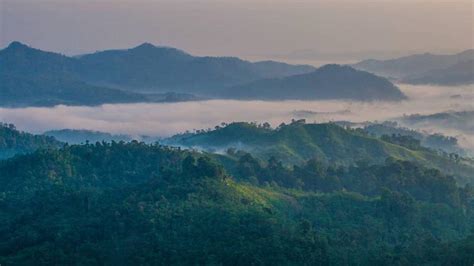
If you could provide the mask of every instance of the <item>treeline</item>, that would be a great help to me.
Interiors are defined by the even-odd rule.
[[[40,148],[47,148],[60,147],[61,143],[52,137],[45,136],[39,135],[35,135],[24,132],[18,131],[14,125],[0,122],[0,160],[7,158],[12,157],[17,154],[21,154],[30,153]]]
[[[397,160],[389,157],[383,165],[371,165],[367,162],[361,161],[355,166],[348,167],[328,165],[315,159],[309,160],[301,166],[296,165],[291,168],[286,167],[282,162],[277,160],[273,157],[264,163],[248,153],[241,156],[233,171],[241,179],[258,185],[271,184],[287,188],[292,188],[322,192],[351,191],[370,196],[380,195],[386,189],[406,194],[416,200],[438,203],[444,203],[454,206],[467,205],[474,194],[474,189],[469,184],[461,188],[457,186],[455,179],[451,176],[442,174],[439,170],[426,168],[413,162]]]

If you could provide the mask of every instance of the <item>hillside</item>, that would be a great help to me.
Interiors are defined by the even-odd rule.
[[[345,165],[350,165],[362,162],[377,163],[383,163],[388,157],[416,162],[431,167],[442,169],[445,173],[457,175],[459,183],[473,182],[474,168],[469,164],[459,163],[436,152],[419,146],[411,147],[409,139],[406,143],[390,139],[383,140],[369,135],[362,130],[345,129],[334,124],[306,124],[301,121],[296,121],[291,124],[281,126],[276,129],[272,129],[267,126],[258,126],[254,124],[242,123],[233,123],[213,131],[178,135],[164,141],[165,144],[197,149],[224,154],[228,154],[229,148],[249,152],[259,158],[265,160],[271,157],[281,160],[287,164],[297,164],[309,159],[315,158],[328,164]]]
[[[10,107],[41,106],[52,106],[60,104],[69,105],[99,105],[105,103],[120,103],[149,102],[150,100],[144,95],[133,93],[91,85],[80,81],[64,79],[60,77],[46,76],[39,78],[6,76],[0,74],[0,105]]]
[[[406,96],[395,86],[389,81],[385,79],[363,71],[356,70],[348,66],[332,65],[326,65],[312,72],[283,78],[260,80],[246,84],[240,85],[230,88],[223,93],[222,97],[242,99],[285,100],[286,99],[311,100],[336,99],[349,99],[366,101],[373,100],[380,100],[397,101],[406,99]]]
[[[299,169],[280,171],[288,176],[269,175],[278,165],[265,167],[258,177],[262,182],[270,177],[270,181],[293,180],[293,176],[299,176],[308,185],[303,189],[253,184],[244,181],[246,174],[238,178],[229,177],[221,166],[205,156],[158,146],[152,146],[134,142],[126,144],[103,144],[76,146],[68,146],[60,150],[42,151],[0,162],[0,250],[0,263],[7,265],[55,265],[77,264],[100,265],[171,265],[210,264],[225,265],[237,263],[247,265],[257,262],[262,265],[342,265],[350,263],[361,265],[427,264],[466,265],[473,261],[472,238],[467,234],[473,221],[473,208],[468,203],[472,198],[472,190],[457,187],[453,179],[431,170],[417,167],[407,162],[391,162],[381,168],[364,167],[347,170],[360,178],[344,179],[343,187],[352,190],[375,188],[361,193],[335,188],[331,192],[324,187],[335,179],[324,176],[334,170],[324,170],[310,161]],[[366,176],[361,187],[356,180]],[[377,179],[379,172],[386,174]]]
[[[86,83],[79,78],[75,71],[77,60],[57,54],[34,49],[20,43],[14,42],[5,49],[0,51],[0,62],[1,66],[0,71],[0,105],[7,106],[47,106],[60,104],[75,105],[96,105],[104,103],[118,103],[139,102],[148,101],[144,95],[114,89],[91,85]]]
[[[461,67],[460,63],[474,60],[474,50],[470,49],[456,54],[448,54],[442,55],[426,53],[424,54],[418,54],[387,60],[377,60],[371,59],[362,61],[353,65],[354,68],[370,72],[378,75],[403,81],[405,80],[410,83],[416,82],[414,80],[410,81],[411,78],[426,76],[426,79],[420,79],[415,83],[420,84],[437,84],[441,85],[446,84],[450,85],[464,83],[471,79],[466,79],[465,72],[470,70],[472,76],[472,68],[468,68],[462,67],[463,71],[459,71]]]
[[[18,154],[22,154],[34,152],[38,149],[55,148],[59,148],[63,144],[52,137],[37,135],[30,134],[25,132],[21,132],[16,129],[14,125],[0,123],[0,160],[12,157]]]

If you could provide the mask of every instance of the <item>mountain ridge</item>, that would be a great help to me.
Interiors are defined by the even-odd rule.
[[[474,49],[469,49],[455,54],[433,54],[429,53],[419,54],[415,54],[397,58],[384,60],[370,59],[361,61],[352,65],[355,68],[400,81],[410,83],[410,78],[427,75],[432,71],[440,71],[436,74],[443,74],[443,70],[465,61],[474,60]],[[436,78],[432,78],[425,81],[421,80],[417,83],[427,84],[444,85],[457,85],[457,83],[466,84],[464,77],[459,81],[451,80],[449,83],[445,81],[437,81]],[[467,84],[472,84],[472,82],[468,80]],[[472,68],[471,71],[471,75],[474,75]]]
[[[97,105],[105,103],[155,102],[166,97],[156,97],[150,94],[176,93],[193,94],[193,97],[184,97],[183,101],[195,98],[228,98],[240,84],[273,78],[294,80],[297,85],[304,74],[314,72],[321,73],[331,65],[319,69],[306,65],[290,65],[282,62],[268,61],[251,62],[234,57],[214,57],[204,56],[196,57],[178,49],[167,47],[158,47],[147,43],[128,49],[101,51],[76,57],[68,57],[57,53],[41,51],[18,42],[14,42],[0,52],[0,61],[4,67],[0,68],[0,94],[2,98],[0,104],[5,106],[47,106],[59,104],[78,105]],[[322,93],[323,98],[339,98],[361,100],[372,100],[371,94],[378,95],[373,99],[403,98],[397,88],[384,79],[361,72],[354,72],[351,82],[341,84],[340,80],[345,78],[344,67],[332,71],[331,82],[339,81],[343,92],[327,97]],[[306,98],[304,93],[295,94],[290,90],[285,90],[279,97],[283,99]],[[358,92],[351,92],[350,87],[363,88],[369,84],[364,93]],[[327,82],[319,91],[330,91],[334,89]],[[310,84],[306,84],[309,89],[319,90]],[[324,75],[320,75],[319,80],[325,80]],[[267,92],[267,98],[271,98],[271,92]],[[386,92],[388,97],[383,97]],[[250,96],[253,92],[247,92]]]

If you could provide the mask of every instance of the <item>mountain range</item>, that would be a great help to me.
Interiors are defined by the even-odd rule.
[[[474,84],[474,59],[470,59],[472,60],[463,61],[442,69],[437,69],[431,70],[421,74],[408,76],[402,80],[404,83],[415,84],[428,84],[441,85],[452,86],[461,85]]]
[[[441,55],[428,53],[412,55],[388,60],[380,60],[370,59],[362,61],[352,65],[354,68],[366,71],[395,80],[399,82],[411,84],[455,85],[474,84],[474,66],[473,62],[474,58],[474,50],[470,49],[456,54],[447,54]]]
[[[311,99],[321,98],[367,100],[377,99],[382,100],[399,100],[404,98],[399,89],[385,79],[362,71],[353,71],[350,67],[328,66],[319,69],[305,65],[291,65],[273,61],[251,62],[232,57],[198,57],[174,48],[156,46],[146,43],[131,49],[102,51],[75,57],[68,57],[60,54],[38,50],[18,42],[14,42],[0,52],[0,106],[43,106],[60,104],[75,105],[96,105],[104,103],[120,103],[174,101],[190,100],[206,98],[224,98],[307,99],[309,94]],[[269,90],[268,85],[276,86],[275,91]],[[168,93],[173,93],[177,97],[167,98]],[[295,85],[299,90],[292,90]]]

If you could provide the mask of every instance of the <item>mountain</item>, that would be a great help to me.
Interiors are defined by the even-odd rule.
[[[331,123],[327,124],[305,124],[303,120],[284,125],[276,129],[272,129],[266,125],[258,125],[246,123],[233,123],[215,130],[179,135],[163,140],[164,144],[206,151],[231,156],[235,150],[248,152],[260,159],[266,160],[273,157],[289,165],[296,164],[316,157],[319,161],[329,164],[346,165],[353,165],[361,162],[382,163],[388,158],[394,158],[416,162],[426,166],[439,169],[448,174],[456,175],[460,183],[473,182],[474,165],[468,161],[457,161],[435,151],[421,147],[420,142],[409,138],[388,138],[382,139],[371,136],[361,129],[346,129]]]
[[[363,166],[348,168],[325,168],[313,160],[294,168],[282,168],[278,162],[261,165],[251,164],[252,158],[245,155],[239,162],[240,176],[234,178],[227,174],[224,167],[205,155],[154,145],[133,142],[123,143],[66,146],[58,150],[45,150],[0,162],[0,261],[4,265],[251,265],[396,265],[405,264],[428,265],[469,265],[473,259],[472,235],[469,231],[473,221],[472,188],[456,186],[455,181],[435,170],[419,167],[408,162],[392,161],[380,166]]]
[[[395,86],[388,80],[363,71],[356,70],[348,66],[334,65],[326,65],[316,70],[309,73],[280,78],[259,80],[254,82],[235,86],[226,90],[222,93],[222,97],[245,99],[281,100],[290,99],[306,100],[335,99],[372,100],[382,100],[397,101],[406,99],[406,96]]]
[[[405,83],[412,84],[424,84],[443,85],[450,86],[463,85],[474,84],[474,59],[471,60],[463,61],[456,64],[450,66],[444,69],[439,69],[431,70],[425,73],[415,76],[409,76],[401,80]]]
[[[75,105],[95,105],[107,103],[161,102],[194,100],[203,98],[271,99],[344,99],[367,100],[398,100],[406,98],[396,87],[387,80],[362,71],[357,71],[349,67],[330,65],[318,69],[303,65],[291,65],[273,61],[251,62],[232,57],[198,57],[174,48],[154,46],[146,43],[131,49],[105,51],[74,57],[68,57],[58,54],[34,49],[18,42],[14,42],[0,52],[0,61],[2,65],[0,72],[0,105],[13,106],[44,106],[60,104]]]
[[[175,48],[159,47],[146,43],[131,49],[121,50],[112,50],[86,55],[80,57],[81,67],[80,73],[85,80],[96,83],[110,85],[133,90],[146,91],[177,91],[209,96],[214,96],[214,92],[222,87],[267,77],[280,77],[312,71],[314,67],[301,65],[295,66],[282,63],[269,61],[253,63],[233,57],[196,57]]]
[[[465,69],[462,71],[467,71],[464,66],[458,66],[453,69],[449,69],[452,67],[463,62],[474,60],[474,50],[470,49],[456,54],[439,55],[427,53],[423,54],[417,54],[389,60],[377,60],[371,59],[362,61],[353,65],[352,66],[358,69],[370,72],[378,75],[403,81],[409,81],[411,77],[422,77],[425,75],[437,75],[441,74],[442,76],[447,75],[447,78],[438,77],[434,76],[430,79],[424,80],[420,79],[417,83],[436,84],[442,85],[447,84],[455,84],[467,82],[463,74],[458,81],[457,74],[447,74],[450,72],[458,72],[460,68]],[[442,69],[446,69],[447,73],[443,73]]]
[[[7,106],[45,106],[61,104],[76,105],[95,105],[105,103],[116,103],[139,102],[148,101],[146,97],[139,94],[108,88],[101,87],[88,84],[81,80],[75,70],[76,68],[77,60],[57,54],[34,49],[17,42],[14,42],[5,49],[0,51],[0,62],[2,66],[0,69],[0,105]]]
[[[52,106],[60,104],[69,105],[99,105],[105,103],[122,103],[145,102],[151,101],[144,95],[91,85],[80,81],[65,79],[60,77],[46,76],[38,78],[32,78],[24,76],[8,76],[0,74],[0,105],[11,107],[40,106]]]
[[[195,100],[201,97],[274,100],[279,99],[344,99],[367,100],[400,100],[406,98],[396,87],[387,80],[362,71],[357,71],[347,66],[328,65],[318,69],[303,65],[291,65],[273,61],[251,62],[232,57],[198,57],[174,48],[154,46],[146,43],[131,49],[119,50],[110,50],[74,57],[68,57],[58,54],[34,49],[15,41],[8,47],[0,52],[0,61],[4,66],[0,72],[0,104],[14,106],[69,104],[67,105],[95,105],[105,103],[121,103]]]
[[[18,131],[13,124],[8,124],[0,123],[0,160],[9,158],[19,154],[32,153],[38,149],[57,148],[61,147],[62,143],[56,140],[55,138],[47,136],[35,135],[24,132]]]
[[[195,57],[177,49],[165,47],[157,47],[150,44],[143,44],[134,48],[125,50],[112,50],[74,57],[68,57],[55,53],[38,50],[15,41],[0,52],[0,61],[2,65],[0,72],[0,105],[9,106],[44,106],[61,104],[74,105],[96,105],[104,103],[167,102],[194,100],[199,98],[189,93],[195,93],[201,96],[215,96],[215,91],[225,86],[267,77],[276,77],[308,72],[315,69],[309,66],[296,66],[270,61],[253,63],[236,58],[226,57]]]

